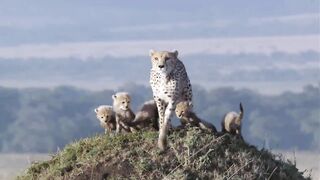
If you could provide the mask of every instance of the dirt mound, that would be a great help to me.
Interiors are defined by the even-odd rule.
[[[189,128],[182,130],[176,130],[172,132],[169,137],[169,149],[165,152],[161,154],[156,146],[158,132],[141,132],[115,136],[103,135],[98,135],[94,137],[82,139],[67,146],[60,152],[52,156],[51,160],[33,164],[23,175],[16,179],[123,179],[212,179],[311,179],[303,177],[303,173],[299,171],[293,163],[284,161],[280,155],[275,155],[265,150],[259,150],[255,147],[248,144],[235,137],[226,134],[220,137],[216,137],[197,128]]]

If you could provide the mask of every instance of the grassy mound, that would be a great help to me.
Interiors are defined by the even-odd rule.
[[[195,179],[305,179],[302,172],[299,172],[293,163],[284,161],[280,156],[276,156],[265,150],[259,150],[232,136],[226,134],[220,137],[215,137],[196,128],[191,128],[183,130],[175,130],[169,137],[169,147],[167,151],[163,153],[159,152],[156,144],[158,132],[141,132],[115,136],[101,135],[80,140],[67,146],[60,152],[52,156],[51,160],[33,164],[22,176],[17,177],[17,179],[102,179]]]

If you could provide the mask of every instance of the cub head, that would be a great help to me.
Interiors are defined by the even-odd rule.
[[[111,122],[113,115],[113,110],[112,106],[102,105],[94,109],[97,118],[100,122],[105,123]]]
[[[125,92],[119,92],[113,95],[112,96],[113,102],[113,106],[120,109],[125,111],[129,109],[130,109],[131,103],[131,98],[129,94]]]
[[[182,102],[179,102],[176,106],[175,112],[177,117],[180,118],[186,117],[188,114],[188,113],[192,111],[192,106],[189,102],[185,101],[180,101]]]
[[[150,50],[150,54],[152,65],[152,69],[158,71],[168,74],[174,69],[177,61],[178,55],[178,51],[175,50],[174,52],[164,51],[158,51]]]

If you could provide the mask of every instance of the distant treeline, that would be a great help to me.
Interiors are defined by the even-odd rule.
[[[0,152],[53,152],[67,144],[80,138],[103,132],[93,110],[97,106],[103,104],[112,104],[111,95],[116,91],[112,90],[107,90],[95,92],[64,86],[51,89],[42,89],[38,88],[20,89],[0,87]],[[314,86],[310,85],[305,87],[302,93],[286,92],[280,95],[269,96],[258,94],[247,89],[237,90],[233,88],[223,88],[206,90],[198,86],[193,87],[195,112],[202,118],[213,123],[219,130],[221,129],[220,122],[224,114],[229,111],[239,111],[239,103],[242,102],[245,110],[243,130],[244,138],[251,143],[261,147],[277,149],[283,149],[294,148],[311,150],[320,147],[320,84]],[[127,91],[133,96],[132,105],[135,112],[141,103],[152,98],[151,88],[134,84],[127,84],[116,90],[119,91]],[[177,120],[173,122],[177,125]]]

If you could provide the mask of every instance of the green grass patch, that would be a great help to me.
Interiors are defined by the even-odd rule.
[[[260,150],[235,137],[228,135],[224,135],[220,137],[216,137],[211,134],[202,131],[198,128],[189,128],[182,130],[177,130],[170,132],[169,139],[169,148],[162,154],[156,146],[158,136],[158,132],[139,132],[114,136],[104,135],[97,135],[93,137],[83,139],[68,145],[61,151],[53,155],[51,160],[32,164],[18,179],[108,179],[161,179],[165,178],[170,179],[267,179],[311,179],[308,177],[304,177],[302,172],[299,172],[294,164],[281,158],[281,155],[275,155],[264,149]]]

